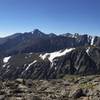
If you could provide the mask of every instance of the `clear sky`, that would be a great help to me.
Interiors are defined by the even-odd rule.
[[[50,33],[53,32],[58,34],[63,33],[69,32],[73,33],[77,32],[82,34],[87,33],[95,35],[100,35],[100,0],[0,0],[0,37],[10,35],[14,33],[19,32],[31,31],[36,28],[37,28],[46,33]]]

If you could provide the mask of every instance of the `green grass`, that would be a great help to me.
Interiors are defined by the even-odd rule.
[[[92,89],[96,86],[92,83],[82,83],[78,85],[80,86],[79,87],[83,89]]]

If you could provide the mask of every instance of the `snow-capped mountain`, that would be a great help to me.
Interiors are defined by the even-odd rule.
[[[86,35],[73,34],[69,34],[69,33],[61,35],[55,35],[54,33],[48,34],[46,34],[37,29],[35,31],[15,34],[14,35],[3,38],[0,39],[0,78],[3,79],[8,79],[23,78],[42,79],[47,79],[58,78],[62,77],[67,74],[79,74],[83,75],[92,74],[99,74],[100,72],[100,59],[99,61],[100,55],[100,37],[95,36],[95,37],[90,36],[85,34]]]

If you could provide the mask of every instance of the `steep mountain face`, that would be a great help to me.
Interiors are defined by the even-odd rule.
[[[49,79],[60,78],[66,75],[66,74],[77,75],[75,74],[81,75],[100,74],[100,37],[94,37],[87,35],[80,35],[76,33],[74,35],[69,33],[68,33],[61,35],[55,35],[54,33],[46,34],[45,34],[37,29],[31,32],[21,33],[14,34],[14,35],[3,38],[0,39],[0,78],[3,79],[11,79],[22,78],[41,79]]]
[[[66,75],[67,74],[75,75],[77,74],[82,75],[99,74],[100,72],[100,59],[97,58],[100,58],[100,48],[92,47],[88,47],[90,48],[76,48],[78,49],[73,48],[61,50],[56,52],[48,53],[29,53],[19,54],[12,56],[1,58],[0,65],[0,78],[3,79],[9,79],[24,78],[41,79],[49,79],[60,78]]]
[[[0,55],[5,56],[13,55],[16,54],[21,53],[38,52],[52,52],[63,49],[68,48],[73,48],[85,46],[88,46],[92,43],[90,42],[95,42],[93,43],[97,46],[100,46],[100,38],[98,37],[92,38],[91,36],[85,35],[81,35],[77,34],[77,33],[73,35],[69,33],[62,35],[56,35],[52,33],[50,34],[45,34],[37,29],[32,32],[26,32],[22,34],[23,33],[18,33],[11,36],[9,36],[5,38],[1,38],[0,41]]]

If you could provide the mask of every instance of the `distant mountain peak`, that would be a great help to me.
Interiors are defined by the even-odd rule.
[[[69,33],[65,33],[63,34],[60,35],[62,36],[74,38],[76,38],[80,36],[80,34],[78,33],[73,33],[75,34]]]
[[[53,37],[58,36],[56,34],[52,33],[51,34],[50,32],[49,37]]]
[[[40,36],[45,36],[47,34],[45,34],[38,29],[34,29],[36,30],[33,30],[32,34],[35,36],[42,37]]]

